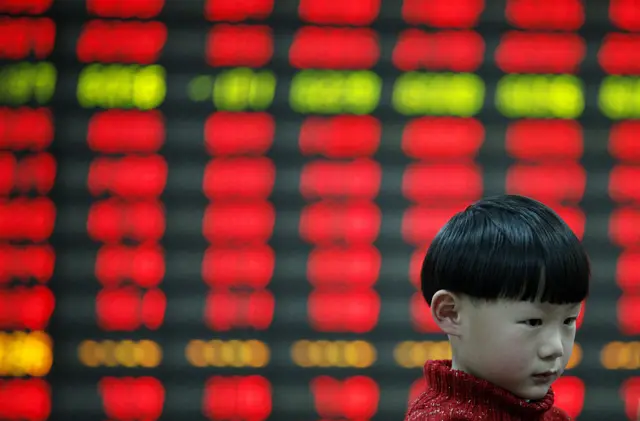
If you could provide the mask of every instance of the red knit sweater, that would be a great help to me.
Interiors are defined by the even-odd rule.
[[[424,371],[427,384],[426,390],[410,406],[404,421],[469,421],[473,420],[492,421],[570,421],[569,416],[559,409],[553,406],[554,400],[554,394],[551,388],[543,399],[533,402],[528,402],[489,382],[478,378],[459,370],[451,370],[451,360],[427,361]]]

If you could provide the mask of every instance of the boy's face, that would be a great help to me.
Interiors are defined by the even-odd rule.
[[[573,348],[576,330],[576,322],[580,309],[580,304],[561,305],[545,303],[500,300],[492,303],[473,303],[468,300],[460,309],[460,335],[451,339],[454,350],[454,368],[463,370],[493,383],[509,391],[522,398],[535,400],[544,397],[552,383],[561,375],[569,360]],[[556,373],[549,376],[537,376],[546,372]]]

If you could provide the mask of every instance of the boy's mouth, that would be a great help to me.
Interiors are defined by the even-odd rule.
[[[544,381],[548,381],[549,380],[554,379],[558,376],[558,372],[556,371],[545,371],[547,372],[538,373],[533,375],[534,378]]]

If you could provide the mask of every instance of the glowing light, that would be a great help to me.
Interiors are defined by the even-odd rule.
[[[56,28],[54,22],[48,18],[16,18],[0,17],[0,59],[17,60],[25,59],[32,55],[39,60],[47,58],[52,52],[55,40]]]
[[[57,165],[55,160],[51,154],[43,153],[32,155],[28,155],[18,161],[13,154],[3,153],[0,152],[0,196],[7,196],[12,193],[23,194],[34,192],[40,195],[45,195],[52,189],[55,178]]]
[[[640,175],[640,168],[629,165],[616,165],[611,171],[609,181],[609,196],[615,201],[621,203],[626,203],[640,200],[640,187],[637,182],[638,178]]]
[[[14,379],[10,380],[0,380],[0,400],[3,404],[0,407],[0,418],[8,420],[12,420],[23,419],[33,421],[45,421],[49,418],[51,411],[51,391],[48,383],[41,379]]]
[[[52,345],[51,338],[43,332],[15,332],[10,334],[0,333],[0,355],[2,358],[0,361],[0,375],[7,376],[30,376],[39,377],[47,375],[52,365]]]
[[[296,74],[292,79],[289,101],[294,112],[304,113],[337,114],[341,113],[356,114],[366,114],[372,112],[379,104],[382,82],[381,78],[375,73],[368,71],[362,71],[344,72],[338,71],[304,70]]]
[[[207,44],[205,52],[207,63],[211,66],[221,67],[228,66],[262,67],[270,61],[273,55],[273,35],[270,27],[262,25],[239,25],[217,24],[208,32]]]
[[[115,199],[108,199],[92,203],[90,208],[87,223],[87,231],[91,239],[98,242],[110,244],[118,243],[127,238],[141,242],[147,242],[156,243],[164,234],[166,219],[164,210],[161,204],[155,201],[125,202]]]
[[[448,341],[425,341],[421,342],[405,341],[396,345],[393,352],[396,363],[403,368],[412,368],[423,367],[426,360],[438,360],[451,359],[451,348]]]
[[[414,330],[423,333],[441,333],[441,330],[434,320],[429,306],[422,296],[420,292],[416,292],[412,296],[410,303],[410,312],[412,323]]]
[[[150,64],[157,61],[165,45],[167,38],[167,30],[165,25],[159,22],[120,22],[104,20],[91,20],[83,28],[78,39],[76,48],[78,59],[84,63],[97,61],[109,63],[116,62],[127,63]],[[132,39],[144,39],[144,42],[131,42]]]
[[[114,419],[157,419],[161,417],[165,398],[165,391],[161,382],[153,377],[125,377],[121,378],[111,377],[103,377],[99,382],[98,387],[99,393],[102,399],[102,404],[107,417]]]
[[[86,3],[88,14],[110,18],[131,18],[148,19],[156,17],[163,9],[165,0],[87,0]]]
[[[227,246],[236,245],[263,244],[267,242],[272,234],[275,222],[275,208],[271,203],[264,201],[253,201],[249,202],[218,202],[207,206],[203,220],[202,231],[203,235],[211,244]]]
[[[630,31],[638,31],[640,28],[640,14],[638,10],[638,4],[636,0],[611,0],[609,4],[609,17],[612,23],[618,27],[618,28]],[[638,414],[634,414],[635,417]]]
[[[212,160],[206,166],[203,179],[203,192],[209,200],[267,199],[271,195],[275,181],[276,168],[271,160],[263,157],[257,158],[220,158]]]
[[[498,82],[495,99],[496,106],[503,115],[510,118],[532,117],[537,118],[576,118],[582,114],[585,104],[584,93],[581,80],[574,76],[570,75],[507,75]]]
[[[640,293],[640,252],[625,250],[621,254],[617,261],[616,276],[616,281],[618,285],[625,293],[636,294]]]
[[[134,198],[156,198],[163,192],[167,182],[168,166],[163,157],[159,155],[149,156],[129,156],[122,158],[110,158],[102,157],[94,159],[90,165],[87,182],[89,192],[94,196],[109,194],[129,199]]]
[[[409,165],[403,175],[402,188],[403,196],[414,202],[426,202],[439,203],[443,200],[472,201],[478,200],[482,194],[483,188],[482,174],[481,169],[474,165],[470,164],[427,164],[419,163]],[[436,179],[443,180],[437,184],[428,181]]]
[[[370,419],[376,414],[380,398],[380,393],[378,385],[373,379],[363,376],[357,376],[349,377],[343,380],[336,379],[328,376],[319,376],[312,379],[310,384],[311,392],[314,399],[314,404],[316,411],[321,417],[328,418],[365,419]]]
[[[622,121],[624,122],[615,123],[610,130],[609,145],[609,153],[615,158],[622,161],[640,161],[640,148],[637,147],[637,135],[640,131],[640,122],[634,121]]]
[[[640,78],[636,77],[610,76],[604,79],[600,87],[598,98],[599,107],[604,114],[611,119],[617,120],[624,119],[640,118]]]
[[[299,366],[307,368],[312,367],[345,367],[366,368],[371,366],[375,362],[377,352],[375,346],[371,343],[364,341],[315,341],[301,340],[295,342],[291,348],[291,356],[294,363]]]
[[[47,148],[53,140],[54,127],[50,110],[43,108],[34,109],[23,107],[17,109],[4,107],[0,107],[0,149],[41,151]]]
[[[207,20],[212,21],[221,21],[238,22],[246,20],[259,20],[266,19],[272,12],[274,4],[274,0],[250,0],[246,1],[226,0],[206,0],[204,13]]]
[[[624,203],[636,201],[640,200],[640,186],[637,185],[637,181],[640,174],[640,168],[628,165],[616,165],[611,171],[609,178],[609,196],[617,202]]]
[[[204,319],[207,325],[214,331],[227,331],[232,329],[251,328],[257,330],[262,330],[266,329],[271,325],[273,318],[275,306],[275,301],[273,296],[267,289],[255,292],[245,293],[219,292],[215,291],[208,294],[206,301]]]
[[[0,4],[0,13],[17,14],[37,15],[45,13],[51,6],[54,0],[3,0]]]
[[[606,34],[601,47],[598,53],[598,61],[600,65],[606,73],[619,75],[630,74],[640,74],[640,36],[634,34],[614,33]]]
[[[381,219],[380,209],[373,203],[365,201],[351,201],[344,203],[320,202],[306,206],[302,211],[299,228],[300,235],[306,242],[318,245],[329,245],[338,242],[344,242],[348,244],[371,244],[377,237],[380,229]]]
[[[55,264],[55,253],[52,247],[48,246],[33,245],[21,246],[4,244],[0,246],[0,285],[7,283],[14,280],[27,280],[33,278],[39,283],[46,283],[52,276]]]
[[[478,69],[484,59],[485,47],[483,38],[476,31],[442,31],[431,33],[416,29],[409,29],[400,33],[397,43],[393,50],[392,61],[395,67],[403,71],[413,71],[421,69],[430,70],[448,70],[458,72],[472,72]]]
[[[342,25],[369,25],[377,18],[380,8],[381,0],[352,0],[348,2],[327,2],[323,0],[301,0],[299,6],[299,15],[302,20],[311,23],[323,25],[331,24]]]
[[[218,367],[247,367],[260,368],[268,365],[270,357],[270,349],[266,343],[256,340],[250,340],[246,341],[234,340],[227,341],[217,340],[212,340],[207,342],[200,340],[192,340],[186,345],[185,354],[187,359],[191,365],[198,367],[205,367],[209,366]]]
[[[21,329],[42,330],[46,328],[48,324],[55,307],[55,299],[53,293],[47,288],[43,286],[37,286],[30,288],[20,286],[12,289],[5,289],[0,291],[0,329],[8,329],[6,330]]]
[[[328,118],[320,117],[309,117],[304,120],[301,127],[299,141],[302,154],[307,155],[321,155],[327,158],[354,158],[374,155],[379,145],[381,134],[381,125],[379,120],[371,116],[358,116],[342,115]]]
[[[268,380],[261,376],[254,375],[250,376],[213,376],[206,382],[203,400],[202,413],[211,420],[232,419],[243,419],[255,421],[266,421],[271,413],[272,407],[272,389]]]
[[[166,76],[164,68],[157,65],[145,66],[110,64],[112,65],[93,64],[84,68],[80,74],[77,89],[78,101],[83,108],[135,108],[147,110],[160,106],[164,101],[166,93]]]
[[[51,99],[55,90],[57,78],[57,73],[55,67],[51,64],[47,62],[27,63],[29,62],[19,62],[21,63],[5,65],[0,70],[0,102],[16,106],[34,102],[38,104],[47,104]]]
[[[444,160],[453,159],[458,159],[462,160],[475,158],[484,140],[485,131],[483,126],[478,120],[471,118],[452,118],[446,117],[440,118],[422,117],[411,120],[405,127],[402,138],[402,150],[409,157],[421,160],[440,159]]]
[[[308,297],[308,315],[311,326],[314,330],[322,332],[344,332],[363,333],[371,331],[377,324],[380,311],[380,298],[376,292],[372,290],[345,292],[326,292],[315,290]]]
[[[117,341],[106,340],[98,342],[91,340],[86,340],[81,342],[78,348],[78,358],[83,365],[89,367],[99,367],[103,366],[110,367],[138,367],[151,368],[156,367],[162,362],[162,350],[159,345],[155,342],[147,340],[134,341],[128,340]]]
[[[404,241],[412,245],[421,247],[431,242],[431,241],[446,222],[456,213],[463,210],[469,203],[463,203],[447,207],[421,206],[412,206],[405,211],[402,222],[402,236]]]
[[[27,240],[35,242],[40,242],[49,238],[53,231],[56,213],[56,207],[50,199],[43,197],[33,199],[23,198],[0,202],[0,239],[5,240]]]
[[[622,399],[624,400],[625,412],[629,420],[636,419],[640,413],[640,377],[631,377],[624,381],[620,390]]]
[[[576,203],[582,200],[585,192],[587,173],[583,166],[577,163],[565,163],[554,164],[517,164],[510,167],[507,172],[505,190],[510,194],[519,194],[531,197],[544,202],[548,201],[559,202],[571,202]]]
[[[583,131],[580,123],[572,120],[521,120],[509,124],[507,129],[505,146],[508,154],[516,159],[533,161],[544,160],[578,160],[583,154]]]
[[[508,0],[505,13],[508,21],[511,25],[524,29],[531,30],[560,30],[573,31],[579,29],[584,23],[585,16],[582,2],[579,0],[559,0],[552,2],[545,2],[541,3],[536,0]]]
[[[275,252],[268,245],[256,245],[236,248],[209,247],[205,253],[202,264],[202,277],[204,282],[211,287],[218,287],[224,289],[231,287],[250,287],[256,289],[267,287],[272,277],[275,265]]]
[[[409,72],[400,76],[394,84],[392,102],[394,109],[403,115],[418,115],[422,114],[441,115],[449,115],[467,117],[474,115],[480,111],[484,102],[485,88],[483,80],[476,75],[465,73],[456,74],[450,73],[431,73]]]
[[[516,31],[510,31],[503,35],[495,54],[496,65],[504,72],[509,73],[575,73],[578,69],[586,54],[586,44],[583,38],[576,34],[542,33],[531,33]]]
[[[636,296],[623,296],[618,300],[617,307],[617,313],[618,323],[620,330],[623,334],[631,336],[640,334],[640,297]]]
[[[582,209],[576,206],[569,205],[565,206],[557,205],[555,202],[545,203],[552,208],[564,221],[579,239],[583,238],[585,229],[586,217]]]
[[[236,68],[220,72],[215,78],[213,89],[213,103],[218,110],[227,111],[241,111],[250,110],[261,111],[267,109],[271,104],[275,94],[276,82],[276,78],[273,72],[268,70],[254,71],[248,68]]]
[[[125,282],[130,281],[143,288],[153,288],[159,285],[165,274],[165,263],[163,250],[159,246],[153,245],[138,245],[134,246],[122,245],[105,245],[98,250],[95,263],[95,276],[104,287],[116,287]]]
[[[159,328],[163,323],[166,309],[166,299],[161,290],[151,290],[144,292],[134,287],[124,287],[120,288],[109,288],[101,290],[96,297],[96,310],[97,322],[100,328],[107,331],[133,331],[139,329],[143,326],[152,330]]]
[[[582,411],[584,403],[586,389],[583,381],[577,377],[571,376],[563,376],[555,382],[553,386],[556,397],[556,401],[555,405],[566,412],[570,417],[574,418],[578,416]]]
[[[378,60],[380,55],[377,35],[372,29],[303,27],[294,35],[294,39],[289,52],[289,59],[292,66],[301,69],[309,68],[322,69],[338,69],[342,70],[355,69],[365,69],[373,67]]]
[[[413,25],[424,24],[438,28],[469,28],[476,25],[484,8],[484,0],[404,0],[402,10],[403,19],[408,23]]]
[[[153,153],[158,151],[164,142],[165,134],[164,120],[162,114],[156,111],[120,110],[108,110],[94,113],[91,117],[87,133],[87,143],[92,151],[109,154],[122,153]]]
[[[267,152],[273,143],[275,130],[275,123],[273,117],[266,113],[244,113],[240,112],[234,113],[221,111],[211,114],[206,121],[204,131],[205,145],[210,155],[216,156],[261,155]]]
[[[640,342],[626,342],[614,341],[606,344],[602,349],[600,353],[600,361],[603,367],[609,370],[636,370],[640,369]]]
[[[382,171],[380,166],[376,161],[362,159],[346,163],[316,160],[303,167],[300,179],[300,191],[306,199],[347,197],[351,198],[368,199],[374,199],[378,194],[382,177]]]
[[[373,245],[360,245],[359,246],[347,247],[334,246],[315,248],[309,255],[307,265],[307,278],[312,285],[317,288],[325,288],[342,287],[360,289],[372,287],[378,279],[381,265],[381,254]]]

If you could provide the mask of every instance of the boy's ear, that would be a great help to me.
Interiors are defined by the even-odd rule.
[[[443,332],[449,335],[458,336],[461,334],[461,307],[462,303],[459,296],[447,290],[439,290],[434,295],[431,302],[431,311],[433,319]]]

